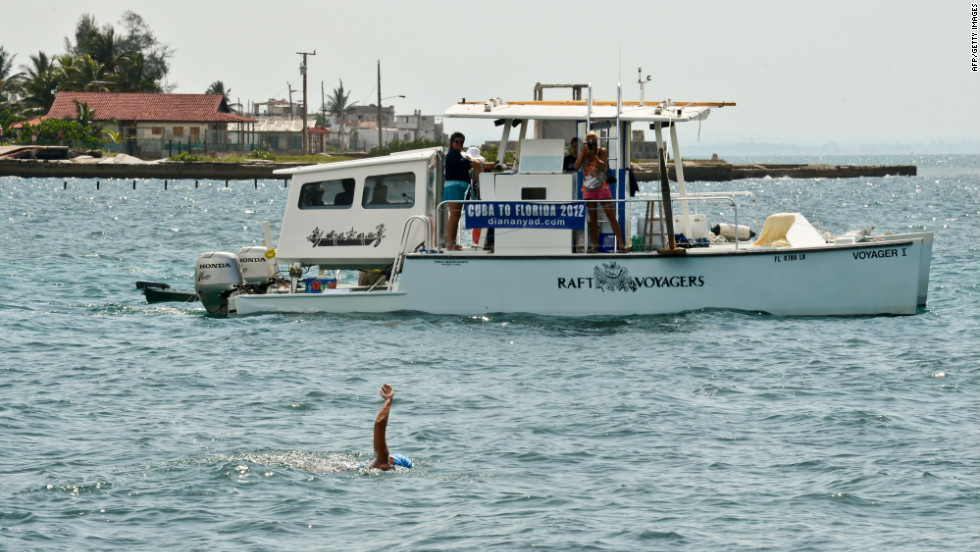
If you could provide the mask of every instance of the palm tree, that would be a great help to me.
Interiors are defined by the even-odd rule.
[[[17,54],[10,55],[4,47],[0,46],[0,102],[7,100],[7,95],[13,93],[14,88],[18,80],[22,77],[22,73],[12,73],[13,69],[13,61]]]
[[[65,80],[61,87],[62,90],[93,92],[108,92],[112,83],[110,76],[104,65],[87,54],[76,57],[70,67],[65,74]]]
[[[120,56],[116,73],[111,76],[120,92],[150,92],[155,93],[163,91],[159,85],[160,75],[156,74],[146,63],[146,59],[142,53],[134,52],[128,52]]]
[[[30,112],[37,114],[44,114],[49,110],[54,101],[56,93],[64,77],[60,70],[52,65],[45,52],[38,52],[38,54],[30,56],[31,66],[21,66],[24,71],[21,87],[24,98],[23,102]]]
[[[90,30],[86,41],[82,47],[83,53],[89,56],[104,67],[105,72],[110,73],[116,72],[121,52],[115,39],[115,30],[110,26],[106,26],[102,31],[96,30]]]
[[[326,107],[326,111],[336,116],[340,125],[340,147],[342,151],[345,148],[343,143],[344,137],[345,117],[347,109],[354,105],[357,102],[348,103],[349,97],[351,93],[349,90],[345,94],[342,79],[339,79],[340,84],[338,88],[333,89],[332,95],[329,99]]]
[[[76,119],[83,127],[91,126],[94,122],[94,111],[90,109],[87,102],[80,102],[76,99],[72,99],[73,102],[76,107],[77,114]]]
[[[204,94],[215,94],[222,95],[225,103],[230,105],[230,95],[231,89],[225,90],[223,82],[219,80],[215,80],[217,81],[212,82]]]

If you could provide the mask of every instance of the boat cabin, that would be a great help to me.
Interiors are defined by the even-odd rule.
[[[435,212],[441,192],[443,177],[443,157],[439,147],[381,157],[296,168],[275,172],[292,176],[277,249],[278,262],[348,269],[368,269],[389,267],[397,254],[401,235],[407,219],[413,216],[430,216]],[[426,241],[424,225],[418,224],[411,227],[408,242],[413,247]]]
[[[447,118],[485,119],[503,129],[494,171],[480,174],[480,202],[465,202],[460,229],[494,228],[494,248],[469,248],[464,253],[508,255],[566,255],[587,250],[587,245],[598,245],[601,251],[613,251],[617,244],[604,219],[599,244],[586,244],[585,204],[581,202],[581,173],[563,173],[564,139],[534,139],[527,136],[530,121],[573,121],[581,144],[588,130],[597,131],[608,154],[608,168],[617,180],[610,185],[620,226],[629,230],[631,217],[628,175],[631,130],[634,124],[649,125],[663,146],[665,129],[670,135],[675,160],[680,158],[676,137],[676,123],[706,119],[711,106],[734,105],[725,102],[676,104],[669,101],[655,104],[581,101],[508,103],[498,99],[484,102],[463,102],[450,107],[443,115]],[[390,267],[398,254],[418,249],[441,250],[442,227],[448,214],[442,199],[444,155],[439,147],[379,157],[276,171],[292,177],[277,250],[278,262],[333,269],[380,269]],[[517,148],[514,165],[504,169],[504,155],[510,145]],[[678,184],[684,196],[683,168],[677,163]],[[511,138],[511,129],[519,129],[517,139]]]

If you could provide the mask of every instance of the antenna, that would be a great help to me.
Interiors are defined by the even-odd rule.
[[[618,72],[617,77],[617,82],[622,82],[622,61],[621,57],[622,50],[622,46],[621,41],[618,46],[618,57],[617,64],[618,64],[617,68]]]
[[[640,98],[639,105],[642,106],[644,105],[644,88],[646,83],[651,81],[651,76],[647,75],[644,81],[642,74],[642,69],[641,67],[637,69],[638,73],[638,82],[640,89]]]

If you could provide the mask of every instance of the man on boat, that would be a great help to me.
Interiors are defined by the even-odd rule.
[[[345,179],[342,183],[343,191],[335,195],[333,204],[339,206],[352,205],[354,196],[354,183],[353,179]]]
[[[563,157],[563,172],[569,173],[578,171],[575,165],[578,157],[578,137],[573,136],[570,141],[570,154]]]
[[[392,469],[396,466],[411,468],[412,464],[408,458],[399,454],[395,454],[389,455],[389,450],[386,441],[386,428],[394,394],[393,388],[388,384],[383,384],[380,393],[385,400],[376,419],[374,429],[374,448],[376,456],[370,467],[386,471]]]

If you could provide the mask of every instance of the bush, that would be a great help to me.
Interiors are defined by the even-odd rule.
[[[493,145],[488,148],[486,152],[483,153],[483,155],[488,162],[496,162],[498,155],[499,149],[499,145]],[[515,152],[511,150],[506,150],[505,156],[504,163],[509,164],[513,164],[515,157]]]
[[[25,125],[21,128],[15,140],[17,144],[33,144],[32,138],[35,131],[37,132],[37,145],[62,145],[75,148],[88,149],[100,149],[105,145],[106,140],[97,135],[93,135],[94,131],[101,134],[101,129],[95,129],[91,127],[86,127],[76,120],[45,119],[38,126]]]
[[[211,158],[199,155],[187,153],[188,152],[182,152],[177,155],[173,157],[169,158],[169,161],[182,162],[193,162],[210,161],[214,161]]]
[[[254,150],[245,157],[252,159],[257,159],[274,161],[276,160],[276,156],[270,153],[258,150]]]

